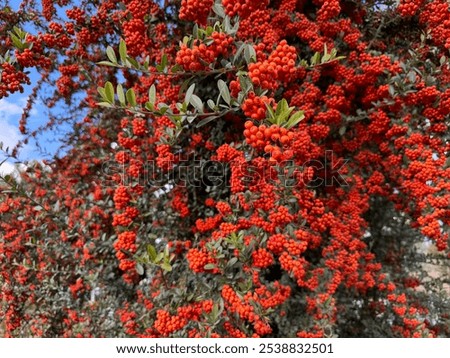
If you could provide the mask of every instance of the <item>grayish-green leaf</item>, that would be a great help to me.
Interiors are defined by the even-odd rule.
[[[223,80],[219,79],[217,84],[221,95],[225,102],[229,105],[231,104],[231,97],[230,92],[227,85]]]
[[[203,113],[203,103],[202,101],[197,95],[193,94],[190,99],[189,103],[196,109],[200,112]]]
[[[124,106],[126,104],[125,95],[123,88],[121,84],[118,84],[117,87],[117,93],[118,99],[120,103],[120,104]]]
[[[105,91],[106,101],[112,104],[114,103],[114,88],[111,82],[107,81],[105,85]]]
[[[126,93],[126,97],[128,102],[130,106],[135,107],[137,105],[135,92],[134,91],[133,89],[128,89]]]
[[[127,49],[125,41],[122,39],[120,40],[119,49],[119,53],[122,64],[126,65],[127,55]]]
[[[193,85],[192,83],[186,92],[185,98],[185,102],[187,103],[191,103],[191,98],[194,92],[196,84],[194,82]]]
[[[210,264],[206,264],[204,267],[205,270],[212,270],[216,268],[217,266],[215,264],[209,263]]]
[[[106,50],[106,53],[108,58],[112,63],[117,64],[117,57],[116,57],[114,49],[110,46],[108,46]]]
[[[148,99],[151,104],[154,105],[156,101],[156,88],[154,84],[153,83],[149,90],[148,95]]]
[[[137,263],[136,264],[136,270],[139,275],[143,275],[145,271],[143,266],[141,264]]]
[[[198,123],[196,127],[198,128],[203,126],[212,121],[218,118],[218,116],[214,115],[210,116],[209,116],[203,119]]]

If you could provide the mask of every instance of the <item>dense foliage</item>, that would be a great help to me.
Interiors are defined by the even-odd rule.
[[[450,216],[449,119],[450,111],[450,68],[447,56],[450,45],[450,9],[447,0],[358,1],[354,0],[87,0],[25,1],[16,9],[3,0],[0,12],[0,98],[22,90],[31,82],[27,71],[36,69],[39,75],[19,125],[25,141],[68,124],[74,128],[65,139],[64,150],[55,158],[29,163],[20,178],[4,177],[0,202],[0,305],[1,330],[8,336],[82,337],[86,336],[183,337],[419,337],[448,336],[449,295],[440,279],[432,279],[422,264],[431,258],[417,247],[429,241],[442,253],[436,258],[447,265]],[[48,107],[48,122],[37,131],[30,130],[30,112],[37,99]],[[11,158],[19,157],[20,146],[7,152]]]

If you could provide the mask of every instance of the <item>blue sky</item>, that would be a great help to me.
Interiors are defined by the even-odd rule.
[[[3,148],[14,148],[18,141],[25,139],[18,130],[19,121],[23,112],[22,108],[26,105],[28,97],[40,76],[33,68],[30,72],[31,85],[24,86],[24,93],[16,93],[12,94],[8,97],[0,99],[0,142],[3,142]],[[31,138],[28,144],[19,151],[19,161],[41,160],[55,154],[60,145],[60,140],[64,134],[61,133],[57,134],[51,131],[41,133],[36,139]],[[32,130],[46,124],[48,119],[47,110],[43,104],[38,101],[34,106],[28,121],[28,129]],[[14,170],[14,160],[9,160],[0,166],[0,173],[5,174]],[[14,0],[10,2],[11,7],[16,10],[21,2]],[[64,112],[63,108],[58,106],[51,111],[55,114]],[[36,145],[37,140],[43,149],[48,155],[44,154]],[[6,157],[0,150],[0,162]],[[25,27],[24,30],[33,33],[34,31],[30,28]]]
[[[38,75],[34,73],[30,76],[32,84],[25,87],[24,93],[17,93],[13,94],[8,97],[0,99],[0,140],[3,144],[3,148],[14,148],[17,143],[25,138],[19,131],[18,126],[25,105],[33,87],[38,79]],[[37,136],[36,139],[30,138],[29,143],[22,148],[19,152],[18,159],[22,161],[38,160],[50,157],[43,153],[36,145],[37,140],[44,150],[51,155],[55,154],[60,145],[61,134],[57,135],[51,131],[47,131]],[[47,111],[44,105],[38,101],[33,108],[28,119],[28,129],[33,130],[46,123],[48,118]],[[10,172],[13,168],[13,160],[9,160],[8,162],[3,164],[0,169],[0,173]],[[0,152],[0,160],[3,160],[4,154]],[[55,108],[54,112],[58,112],[59,108]]]

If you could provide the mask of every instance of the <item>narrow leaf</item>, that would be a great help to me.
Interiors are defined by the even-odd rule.
[[[219,79],[218,83],[218,87],[221,95],[225,102],[229,105],[231,104],[231,97],[230,92],[227,85],[223,80]]]
[[[126,65],[127,55],[127,49],[125,41],[122,39],[120,40],[119,49],[119,53],[122,64]]]
[[[244,49],[244,58],[247,64],[251,63],[256,61],[256,52],[252,45],[251,44],[247,44]]]
[[[196,127],[199,128],[214,120],[218,118],[218,116],[212,115],[214,116],[209,116],[203,119],[198,123]]]
[[[153,262],[154,262],[157,256],[157,253],[155,247],[152,245],[148,245],[147,248],[147,253],[152,263]]]
[[[194,94],[193,94],[190,99],[190,101],[189,103],[200,112],[203,112],[203,104],[200,98]]]
[[[141,264],[137,263],[136,264],[136,270],[139,275],[143,275],[145,271],[143,266]]]
[[[114,88],[111,82],[107,81],[105,85],[105,91],[106,99],[110,104],[114,103]]]
[[[206,264],[204,267],[205,270],[211,270],[216,268],[217,266],[215,264],[209,263],[210,264]]]
[[[123,88],[121,84],[118,84],[117,87],[117,93],[118,99],[120,103],[120,104],[124,106],[126,104],[125,95]]]
[[[105,91],[106,90],[102,87],[98,87],[97,90],[100,95],[102,98],[102,99],[106,101],[107,99]]]
[[[150,87],[148,94],[148,96],[149,102],[153,105],[154,105],[156,101],[156,88],[154,84]]]
[[[126,97],[128,102],[130,106],[135,107],[137,105],[135,93],[133,89],[128,89],[126,93]]]
[[[101,61],[96,63],[99,65],[104,65],[112,67],[118,67],[118,65],[113,63],[109,61]]]
[[[161,268],[165,271],[169,272],[172,271],[172,266],[168,263],[165,262],[161,264]]]
[[[225,14],[223,6],[221,4],[215,3],[212,8],[214,12],[215,13],[221,18],[225,18]]]
[[[103,107],[110,108],[114,107],[108,102],[100,102],[98,103],[97,104],[97,105]]]
[[[129,56],[127,56],[126,63],[127,67],[136,68],[134,69],[139,69],[140,67],[138,62],[133,58]]]
[[[108,46],[106,50],[106,53],[108,58],[112,63],[117,64],[117,58],[115,54],[114,49],[110,46]]]
[[[195,88],[195,83],[193,83],[188,89],[186,92],[185,98],[185,102],[188,103],[190,103],[192,95],[193,95]]]
[[[214,101],[213,101],[210,99],[208,99],[207,102],[208,107],[212,110],[215,111],[215,105]]]
[[[287,123],[287,128],[289,129],[295,126],[301,121],[303,120],[305,116],[303,111],[298,111],[292,115]]]

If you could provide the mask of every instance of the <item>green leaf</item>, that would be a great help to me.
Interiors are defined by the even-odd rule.
[[[157,256],[157,253],[155,247],[153,245],[149,244],[147,247],[147,253],[149,257],[151,262],[154,262]]]
[[[149,102],[153,105],[155,104],[156,100],[156,88],[154,84],[153,83],[149,90],[148,95]]]
[[[253,89],[253,86],[251,81],[247,76],[239,75],[238,77],[242,92],[246,95],[247,93]]]
[[[212,110],[215,111],[215,104],[213,100],[209,99],[208,98],[207,103],[208,107]]]
[[[22,42],[15,34],[11,33],[10,32],[10,36],[14,46],[18,49],[23,49],[24,47],[23,43]]]
[[[133,89],[128,89],[126,93],[126,98],[130,106],[135,107],[137,105],[135,92],[134,91]]]
[[[320,62],[321,54],[318,52],[316,52],[311,59],[311,65],[314,66],[319,64]]]
[[[289,108],[287,100],[283,98],[280,102],[278,102],[275,113],[277,116],[284,112],[286,112]]]
[[[108,46],[106,50],[106,53],[108,58],[112,63],[117,64],[117,58],[115,54],[114,49],[110,46]]]
[[[289,107],[288,103],[286,99],[282,99],[277,105],[277,107],[275,113],[275,124],[279,125],[283,125],[287,120],[294,109],[296,107]]]
[[[139,275],[143,275],[145,271],[143,266],[141,264],[137,263],[136,264],[136,270]]]
[[[218,118],[218,116],[214,115],[213,116],[209,116],[201,120],[196,126],[198,128],[199,128],[214,120]]]
[[[114,88],[111,82],[107,81],[105,85],[105,94],[107,102],[111,103],[112,105],[114,102]]]
[[[175,65],[171,68],[171,72],[174,73],[176,73],[182,70],[184,68],[178,64]]]
[[[205,30],[207,36],[211,36],[214,31],[215,31],[213,27],[211,26],[207,26]]]
[[[99,65],[104,65],[112,67],[118,67],[118,65],[113,63],[109,61],[101,61],[96,63]]]
[[[193,27],[192,34],[193,32],[193,37],[197,39],[199,38],[199,29],[198,24],[195,23]]]
[[[127,67],[130,67],[135,69],[139,69],[140,67],[138,62],[133,58],[129,56],[127,56],[126,63]]]
[[[165,262],[161,264],[161,268],[165,271],[169,272],[172,271],[172,267],[169,263]]]
[[[158,253],[154,261],[156,263],[158,263],[162,261],[164,257],[164,254],[162,253]]]
[[[125,94],[123,88],[121,84],[118,84],[117,87],[117,93],[118,99],[121,105],[125,106],[126,105]]]
[[[321,60],[321,64],[323,64],[329,62],[331,58],[331,55],[329,54],[324,54],[324,55]]]
[[[266,102],[264,102],[265,105],[267,109],[266,114],[269,118],[268,119],[271,123],[275,123],[276,122],[276,118],[275,113],[272,107]]]
[[[192,94],[189,103],[198,111],[202,113],[203,113],[203,103],[201,99],[197,96],[194,94]]]
[[[27,32],[23,30],[16,26],[14,26],[13,29],[14,31],[21,40],[25,40],[26,36],[27,36]]]
[[[236,62],[240,56],[244,49],[246,44],[245,43],[241,43],[237,49],[234,55],[233,63],[237,63]]]
[[[205,270],[212,270],[216,268],[217,266],[215,264],[209,263],[210,264],[206,264],[204,267]]]
[[[162,71],[165,71],[168,63],[168,59],[166,54],[165,53],[162,57],[161,61],[161,65]]]
[[[106,95],[105,89],[102,87],[98,87],[97,90],[100,95],[102,98],[103,99],[106,101],[107,98]]]
[[[302,59],[300,62],[300,66],[304,67],[306,67],[304,68],[309,67],[308,62],[306,60]]]
[[[96,104],[100,106],[102,107],[111,108],[113,107],[113,105],[107,102],[100,102]]]
[[[231,97],[230,92],[227,85],[223,80],[219,79],[217,84],[221,95],[225,102],[229,105],[231,104]]]
[[[289,119],[286,126],[288,129],[292,128],[298,124],[299,122],[303,120],[305,116],[303,111],[299,111],[295,113],[289,118]]]
[[[232,267],[238,260],[238,258],[236,257],[234,257],[230,259],[227,264],[228,267]]]
[[[186,92],[185,98],[185,102],[190,104],[191,98],[195,89],[196,84],[194,82],[188,89]]]
[[[120,40],[119,49],[119,53],[122,64],[126,65],[127,55],[127,51],[126,42],[122,39]]]
[[[252,45],[247,43],[244,49],[244,58],[247,64],[251,63],[252,62],[256,62],[256,52]]]
[[[218,3],[215,3],[212,8],[212,9],[216,15],[217,14],[220,18],[225,18],[226,15],[224,9],[222,5]]]

